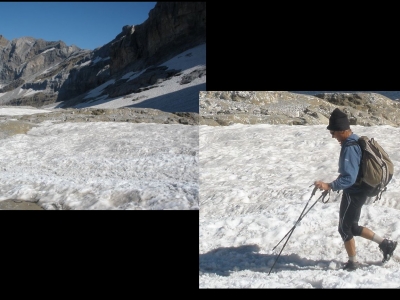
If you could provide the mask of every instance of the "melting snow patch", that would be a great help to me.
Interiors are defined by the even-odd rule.
[[[50,51],[55,50],[54,46],[53,48],[48,49],[42,52],[41,54],[43,54]]]

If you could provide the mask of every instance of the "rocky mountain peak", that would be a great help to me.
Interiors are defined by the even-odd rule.
[[[9,41],[1,35],[0,36],[0,48],[1,48],[5,47],[8,43]]]

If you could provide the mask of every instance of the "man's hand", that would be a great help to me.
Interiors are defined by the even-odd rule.
[[[320,181],[315,181],[314,184],[319,190],[330,190],[331,188],[328,183],[327,183]]]

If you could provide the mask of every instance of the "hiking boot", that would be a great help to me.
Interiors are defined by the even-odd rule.
[[[350,260],[344,265],[343,270],[351,271],[355,270],[359,267],[359,263],[358,262],[350,261]]]
[[[390,260],[391,256],[392,256],[394,251],[397,246],[397,241],[393,241],[386,239],[385,239],[379,244],[379,248],[380,250],[383,254],[383,258],[382,263],[384,263]]]

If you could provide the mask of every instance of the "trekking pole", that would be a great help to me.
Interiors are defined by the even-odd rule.
[[[311,198],[314,196],[317,189],[317,187],[314,187],[313,191],[303,210],[298,219],[294,225],[278,243],[272,250],[274,250],[282,241],[285,237],[289,234],[286,241],[283,246],[273,264],[268,274],[269,275],[274,267],[282,252],[293,232],[297,225],[302,219],[315,205],[322,197],[322,203],[326,203],[327,201],[324,202],[324,197],[328,194],[328,190],[324,191],[321,195],[305,213],[305,211]]]
[[[308,205],[308,204],[313,196],[314,196],[317,189],[317,187],[316,186],[313,190],[311,195],[304,208],[303,209],[303,210],[294,226],[293,225],[292,229],[288,232],[286,234],[278,243],[272,250],[272,251],[275,250],[275,249],[282,241],[290,232],[291,231],[294,230],[294,229],[301,218],[304,212]]]

